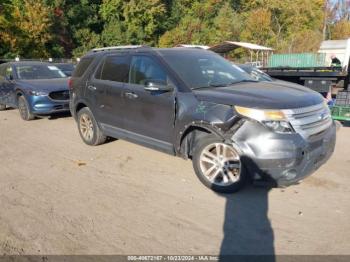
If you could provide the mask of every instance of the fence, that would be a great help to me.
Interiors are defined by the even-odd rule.
[[[2,63],[20,61],[24,61],[41,62],[58,63],[71,63],[75,64],[79,62],[78,61],[77,59],[69,58],[49,58],[25,59],[18,58],[14,59],[10,59],[0,58],[0,64]]]

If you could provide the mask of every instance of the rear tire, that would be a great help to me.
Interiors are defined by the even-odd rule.
[[[212,135],[208,135],[199,141],[194,150],[193,157],[193,167],[196,174],[200,181],[207,187],[216,192],[223,193],[233,193],[238,191],[245,186],[248,175],[243,166],[240,156],[240,150],[235,146],[230,144],[226,144],[221,140],[219,138]]]
[[[24,96],[20,95],[18,99],[18,106],[20,115],[23,120],[28,121],[35,119],[35,116],[31,113],[28,102],[27,101]]]
[[[77,120],[79,133],[83,141],[88,145],[92,146],[96,146],[102,144],[106,142],[107,138],[102,132],[93,115],[90,109],[86,107],[83,107],[78,113],[78,115]]]
[[[0,104],[0,111],[2,111],[6,110],[6,105],[2,104]]]

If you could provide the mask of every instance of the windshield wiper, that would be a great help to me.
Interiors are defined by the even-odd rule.
[[[222,85],[209,85],[207,86],[193,87],[192,90],[200,89],[213,88],[218,87],[222,87]]]
[[[236,81],[229,84],[231,85],[241,83],[247,82],[251,82],[255,83],[256,82],[260,82],[258,80],[250,79],[242,79],[244,80]]]
[[[226,87],[231,86],[235,84],[246,82],[259,82],[259,81],[251,79],[244,79],[242,80],[228,83],[216,84],[211,84],[207,86],[203,86],[197,87],[192,88],[192,90],[200,89],[211,88]]]

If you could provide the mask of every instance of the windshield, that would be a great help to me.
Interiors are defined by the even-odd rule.
[[[255,79],[259,81],[273,81],[273,79],[268,75],[264,72],[259,69],[255,68],[251,71],[251,74],[250,75]]]
[[[60,70],[65,71],[73,71],[75,67],[74,66],[73,64],[56,64],[55,66],[59,68]]]
[[[64,73],[55,66],[49,65],[41,65],[37,64],[39,65],[22,65],[16,66],[16,72],[19,79],[25,80],[44,79],[65,78],[66,76]]]
[[[258,81],[273,81],[273,80],[269,75],[257,68],[249,65],[239,65],[239,67],[245,71],[254,79]]]
[[[256,81],[249,76],[246,72],[234,65],[233,65],[227,60],[220,56],[208,51],[204,51],[190,50],[192,51],[180,52],[164,52],[163,57],[170,66],[182,79],[191,89],[204,88],[228,86],[236,83],[250,81]]]

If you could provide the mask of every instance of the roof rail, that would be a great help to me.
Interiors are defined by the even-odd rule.
[[[105,47],[92,49],[90,52],[100,52],[107,51],[118,50],[129,49],[133,49],[145,47],[149,47],[148,46],[142,45],[127,45],[123,46],[117,46]]]

